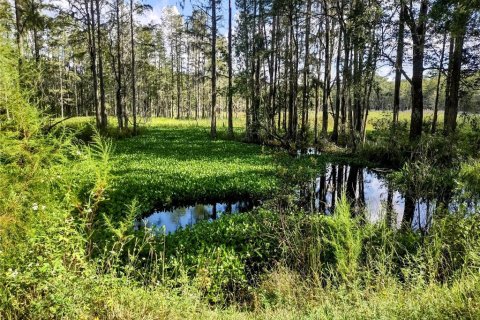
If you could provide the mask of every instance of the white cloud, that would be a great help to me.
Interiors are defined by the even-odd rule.
[[[138,18],[138,21],[143,25],[145,25],[151,23],[157,24],[161,25],[162,23],[163,12],[164,8],[168,6],[168,0],[158,0],[160,1],[155,1],[152,3],[148,3],[152,8],[152,10],[147,12],[143,15]]]

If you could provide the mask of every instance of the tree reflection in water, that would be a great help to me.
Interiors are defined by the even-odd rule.
[[[328,164],[324,174],[320,175],[313,181],[299,184],[299,205],[306,211],[332,214],[335,209],[336,200],[341,197],[343,191],[352,207],[352,216],[365,215],[366,221],[375,222],[385,219],[390,226],[397,228],[404,226],[412,227],[416,229],[427,229],[430,223],[438,201],[434,199],[420,199],[410,192],[403,195],[389,185],[388,181],[380,172],[366,168],[352,165]],[[451,203],[443,198],[443,206],[448,207]]]
[[[164,227],[166,234],[171,233],[180,228],[184,228],[205,220],[211,221],[219,218],[224,214],[232,214],[251,210],[254,206],[255,202],[251,200],[246,200],[242,201],[210,204],[198,204],[191,206],[181,207],[177,207],[170,210],[164,210],[156,211],[150,215],[137,221],[137,226],[144,225],[148,227],[154,227],[160,231]]]

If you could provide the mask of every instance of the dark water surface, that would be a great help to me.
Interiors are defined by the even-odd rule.
[[[453,200],[425,199],[412,196],[406,197],[391,186],[386,178],[386,171],[350,165],[338,164],[327,164],[326,170],[311,181],[307,181],[295,186],[298,205],[308,212],[315,212],[329,214],[333,214],[336,203],[344,192],[352,208],[352,215],[363,215],[368,222],[375,223],[385,219],[392,228],[399,228],[403,225],[417,229],[428,229],[439,203],[453,211],[459,204]],[[137,221],[137,226],[144,226],[164,229],[167,234],[175,231],[179,228],[191,226],[201,221],[212,221],[226,214],[235,214],[249,211],[261,202],[248,200],[233,202],[220,202],[212,204],[198,204],[166,210],[155,211],[150,215]],[[312,154],[316,153],[315,149],[306,151]],[[473,211],[475,205],[469,205]]]
[[[351,165],[333,164],[328,164],[325,173],[318,176],[314,180],[301,184],[298,189],[299,204],[308,211],[332,214],[334,210],[337,199],[341,197],[342,192],[345,192],[347,198],[351,204],[353,215],[363,214],[367,221],[374,223],[386,219],[390,226],[397,229],[403,225],[418,229],[427,229],[430,225],[436,209],[440,203],[451,211],[457,209],[460,204],[451,195],[446,199],[426,199],[410,195],[406,197],[391,186],[386,178],[386,171],[371,169]],[[475,204],[461,203],[473,212]]]
[[[390,188],[387,180],[384,174],[378,171],[356,166],[336,164],[328,164],[325,174],[320,175],[313,181],[302,185],[299,190],[299,198],[302,206],[309,211],[323,212],[327,214],[332,214],[334,210],[336,202],[344,191],[352,206],[352,214],[365,214],[368,221],[373,222],[377,222],[383,219],[388,218],[393,226],[399,226],[402,222],[405,211],[405,199],[401,193]],[[426,226],[430,210],[429,205],[423,201],[415,201],[415,207],[413,211],[413,217],[410,217],[411,222],[421,227]],[[389,217],[386,216],[388,212],[392,215]],[[412,211],[406,214],[412,215]]]

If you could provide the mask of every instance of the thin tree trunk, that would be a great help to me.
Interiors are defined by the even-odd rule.
[[[344,28],[344,54],[343,75],[343,79],[341,104],[342,114],[342,131],[345,132],[347,123],[347,117],[349,125],[353,124],[352,123],[351,111],[349,106],[350,104],[349,86],[350,84],[350,47],[349,38],[346,30]],[[351,127],[349,131],[353,131]]]
[[[101,119],[100,112],[98,104],[98,84],[96,64],[96,58],[95,23],[95,14],[94,10],[93,1],[91,1],[85,0],[86,14],[88,30],[89,49],[90,55],[90,68],[92,73],[93,83],[93,93],[94,107],[96,118],[96,124],[97,128],[101,128]]]
[[[121,0],[116,0],[115,17],[116,15],[116,34],[117,38],[116,45],[116,61],[117,65],[116,76],[116,86],[117,84],[116,91],[116,114],[118,122],[118,126],[120,130],[123,129],[123,116],[122,111],[123,113],[122,92],[122,56],[121,35],[121,31],[120,10],[120,6]]]
[[[23,0],[15,0],[14,4],[15,8],[15,15],[16,31],[15,36],[16,34],[16,38],[18,53],[18,67],[20,78],[20,84],[22,84],[22,78],[23,72],[22,70],[24,54],[24,46],[23,42],[24,42],[23,36],[24,28],[22,22],[22,12],[23,8],[21,6],[21,1]]]
[[[100,109],[101,129],[106,131],[107,125],[107,117],[105,99],[105,88],[104,79],[103,64],[102,41],[101,34],[100,13],[100,9],[99,0],[95,0],[96,8],[97,30],[98,46],[97,44],[98,52],[98,69],[100,96]]]
[[[211,58],[211,117],[211,131],[210,133],[212,138],[215,139],[217,134],[216,129],[216,93],[217,95],[216,88],[216,38],[217,28],[216,5],[216,1],[212,0],[211,3],[212,9],[211,7],[212,13],[212,34],[211,51],[212,49]]]
[[[60,81],[60,101],[61,113],[61,117],[63,120],[64,116],[64,105],[63,86],[63,78],[64,56],[64,49],[62,46],[61,51],[61,55],[59,63],[60,63],[60,69],[59,67],[60,75],[59,73]]]
[[[36,26],[34,26],[33,31],[34,53],[35,51],[35,61],[37,65],[40,61],[40,49],[39,40],[38,31]]]
[[[438,74],[437,78],[436,91],[434,109],[434,113],[432,123],[432,127],[431,132],[434,133],[436,132],[437,121],[438,117],[438,111],[439,97],[440,91],[441,77],[443,70],[443,65],[444,57],[446,42],[447,30],[445,30],[443,37],[441,54],[439,64]]]
[[[342,32],[343,31],[339,30],[338,45],[337,49],[336,66],[336,88],[335,107],[335,111],[333,129],[331,140],[335,143],[339,142],[338,141],[339,122],[341,102],[341,91],[340,70],[341,54]]]
[[[402,76],[401,71],[403,67],[404,41],[404,31],[405,27],[404,20],[405,11],[405,7],[402,3],[399,15],[399,21],[397,42],[397,46],[395,68],[395,79],[394,90],[393,113],[393,123],[395,127],[398,122],[399,111],[400,107],[400,96],[401,80]]]
[[[302,118],[301,139],[301,143],[305,142],[307,126],[307,118],[306,113],[308,108],[309,92],[309,71],[310,65],[309,67],[310,35],[311,8],[312,3],[311,0],[307,0],[307,5],[305,39],[305,55],[303,75],[303,87],[302,110]]]
[[[318,142],[318,119],[319,101],[319,85],[317,81],[315,84],[315,110],[314,129],[314,143],[317,144]]]
[[[134,33],[134,25],[133,16],[134,8],[134,4],[133,0],[130,0],[130,33],[131,55],[131,65],[132,71],[131,80],[132,102],[133,127],[133,133],[136,134],[137,132],[137,119],[136,100],[135,65],[135,56]]]
[[[181,118],[182,97],[181,92],[182,87],[181,68],[181,57],[182,53],[181,50],[181,46],[179,43],[180,39],[180,35],[177,35],[175,38],[176,63],[176,79],[177,99],[176,98],[177,106],[177,119]]]
[[[330,20],[328,16],[328,2],[325,0],[323,2],[324,5],[325,19],[325,67],[323,93],[323,102],[322,125],[322,137],[325,138],[327,137],[328,123],[328,105],[330,94],[330,75],[331,71],[330,69],[331,65],[330,60]]]
[[[187,119],[191,119],[191,84],[190,65],[190,61],[191,53],[190,42],[187,37],[187,52],[186,73],[186,78],[187,98]]]
[[[228,108],[227,106],[228,112],[228,136],[232,139],[234,135],[233,128],[233,102],[232,79],[232,72],[233,74],[232,65],[232,4],[232,0],[227,1],[229,5],[228,12]]]

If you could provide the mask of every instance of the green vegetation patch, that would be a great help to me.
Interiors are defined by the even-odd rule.
[[[146,128],[140,136],[119,140],[115,144],[115,152],[113,156],[113,189],[109,203],[114,211],[119,212],[135,197],[140,201],[142,211],[150,210],[156,206],[165,206],[190,202],[249,197],[261,198],[270,195],[277,184],[275,163],[273,154],[263,152],[261,146],[226,140],[211,140],[205,127],[199,127],[169,120],[164,120]]]

